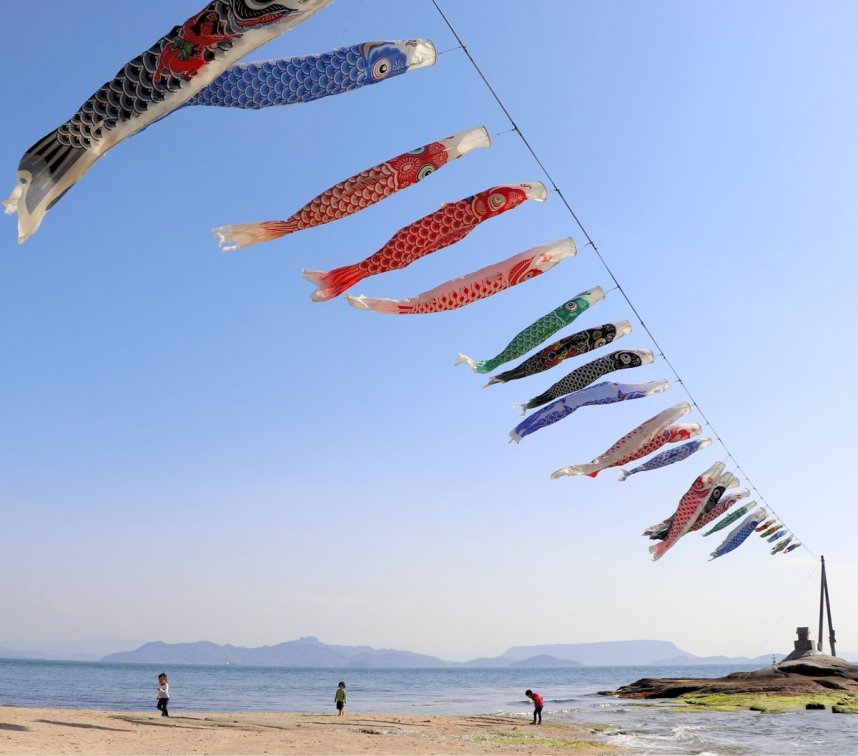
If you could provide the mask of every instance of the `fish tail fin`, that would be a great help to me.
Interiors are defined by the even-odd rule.
[[[523,436],[519,434],[514,430],[509,433],[510,438],[509,439],[509,443],[514,443],[519,444]]]
[[[6,214],[18,213],[18,242],[22,243],[37,231],[47,211],[73,186],[100,155],[99,151],[75,144],[74,140],[64,133],[64,127],[60,127],[44,137],[26,151],[20,161],[17,173],[17,184],[9,198],[3,202]]]
[[[309,297],[314,301],[327,301],[339,295],[353,286],[368,275],[357,263],[327,271],[321,271],[304,269],[303,274],[306,279],[318,287]]]
[[[488,387],[488,386],[506,382],[502,377],[496,376],[490,378],[484,387]]]
[[[593,471],[592,469],[592,465],[570,465],[553,472],[550,478],[555,479],[564,476],[569,476],[584,475],[593,478],[598,474],[599,470]]]
[[[454,366],[457,366],[461,364],[467,364],[470,369],[476,372],[477,368],[475,361],[471,358],[466,355],[459,353],[455,362],[454,361]]]
[[[662,541],[649,547],[650,554],[652,555],[652,560],[656,561],[661,558],[668,549],[669,545],[664,541]]]
[[[630,473],[624,469],[619,470],[618,482],[619,480],[620,482],[624,481],[629,477]]]
[[[302,229],[297,220],[291,219],[286,221],[267,221],[255,223],[227,225],[212,229],[212,233],[218,238],[218,243],[223,251],[230,251],[272,240]]]
[[[391,299],[366,297],[365,295],[353,296],[347,294],[345,297],[349,304],[358,309],[366,311],[373,310],[380,313],[389,314],[396,314],[400,313],[396,300]]]

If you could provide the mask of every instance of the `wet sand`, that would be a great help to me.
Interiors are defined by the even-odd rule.
[[[156,712],[126,712],[71,709],[40,709],[0,707],[0,754],[110,754],[118,756],[142,754],[472,754],[494,753],[541,754],[564,753],[591,754],[614,753],[618,750],[599,742],[598,732],[585,725],[558,724],[547,721],[540,727],[520,718],[486,715],[464,716],[427,716],[353,713],[339,719],[335,714],[285,713],[177,713],[165,719]]]

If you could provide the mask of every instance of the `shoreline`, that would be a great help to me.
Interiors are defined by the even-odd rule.
[[[338,718],[335,712],[318,713],[180,712],[165,718],[154,711],[109,711],[67,708],[24,708],[0,706],[0,754],[29,754],[64,753],[136,756],[143,754],[228,754],[245,755],[270,753],[301,754],[438,754],[525,753],[550,754],[562,753],[603,754],[622,752],[617,748],[600,741],[597,725],[546,722],[541,726],[532,726],[527,718],[491,715],[409,715],[374,713],[354,713]]]

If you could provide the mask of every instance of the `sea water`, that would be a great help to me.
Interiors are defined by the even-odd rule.
[[[170,710],[179,716],[182,711],[286,711],[315,712],[333,710],[333,696],[339,680],[347,682],[348,713],[379,712],[410,714],[506,714],[529,722],[532,706],[523,693],[529,687],[545,696],[545,720],[606,726],[595,738],[643,754],[858,754],[858,715],[833,715],[829,710],[763,714],[748,711],[703,713],[682,711],[681,707],[600,696],[598,691],[611,690],[644,677],[716,677],[746,668],[735,666],[522,668],[432,668],[410,669],[336,668],[284,668],[188,665],[114,664],[83,662],[0,660],[0,705],[28,707],[69,707],[108,710],[143,710],[155,707],[157,675],[164,670],[170,678]]]

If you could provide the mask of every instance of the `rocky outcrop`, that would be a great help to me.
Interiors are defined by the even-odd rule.
[[[817,653],[812,653],[793,660],[750,672],[736,672],[720,678],[644,678],[614,691],[602,691],[601,695],[614,695],[623,698],[641,699],[674,698],[691,694],[738,694],[759,693],[802,696],[817,693],[830,693],[834,691],[858,694],[858,668],[839,658]]]

